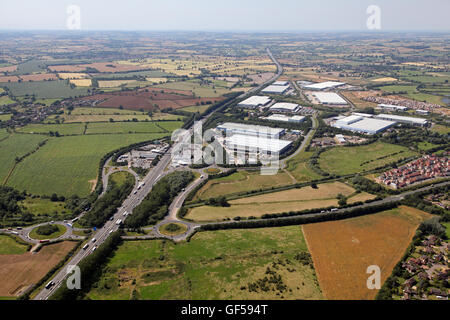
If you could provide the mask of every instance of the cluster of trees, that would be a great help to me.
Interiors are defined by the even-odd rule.
[[[41,225],[43,226],[39,226],[36,230],[36,233],[40,235],[44,235],[46,236],[50,235],[59,231],[59,230],[58,226],[54,225]]]
[[[177,171],[168,175],[155,184],[152,190],[144,199],[139,206],[134,209],[133,214],[129,216],[125,221],[125,226],[129,228],[139,228],[139,227],[156,223],[166,215],[168,210],[168,204],[170,204],[179,192],[189,184],[195,177],[191,171]]]
[[[121,206],[123,202],[133,189],[134,185],[134,177],[128,175],[127,178],[123,184],[119,186],[111,180],[110,181],[108,189],[104,196],[98,199],[94,204],[91,210],[86,213],[80,220],[80,222],[83,226],[100,227],[112,216],[117,212],[117,208]]]
[[[371,180],[359,175],[356,175],[351,181],[352,184],[357,190],[362,191],[373,194],[396,193],[392,191],[394,190],[384,188],[379,184]]]
[[[389,133],[383,136],[382,141],[393,144],[397,144],[402,145],[408,147],[415,146],[417,149],[417,144],[421,142],[426,142],[437,145],[449,145],[448,137],[444,135],[440,135],[439,133],[430,131],[428,130],[424,130],[415,126],[403,124],[402,126],[402,130],[396,130],[395,132]],[[438,150],[442,147],[437,147]]]
[[[230,205],[227,200],[225,196],[220,196],[216,198],[210,198],[205,201],[205,205],[220,207],[229,207]]]
[[[18,202],[25,199],[25,194],[18,191],[10,187],[0,186],[0,218],[2,219],[5,217],[11,217],[22,213],[21,209]]]

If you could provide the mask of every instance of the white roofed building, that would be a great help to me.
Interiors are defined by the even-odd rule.
[[[292,141],[260,137],[241,135],[236,134],[230,137],[225,138],[224,141],[225,147],[229,150],[240,152],[249,152],[251,153],[264,152],[268,154],[281,154],[285,151],[292,145]]]
[[[280,112],[295,113],[299,111],[300,111],[301,108],[302,107],[297,104],[293,103],[289,103],[281,102],[275,104],[269,108],[270,110],[271,111],[276,112]]]
[[[218,130],[225,132],[227,136],[234,134],[243,135],[262,137],[275,138],[282,136],[285,132],[285,129],[281,128],[273,128],[265,126],[243,124],[239,123],[234,123],[228,122],[217,126]]]
[[[317,99],[320,104],[331,105],[347,105],[347,102],[341,96],[336,93],[332,92],[315,92],[311,94]]]
[[[264,96],[251,96],[238,104],[238,107],[249,108],[257,108],[261,106],[264,106],[270,103],[271,101],[270,97]]]
[[[284,94],[290,87],[289,85],[281,86],[283,85],[271,85],[260,91],[263,93],[280,94]]]
[[[376,118],[386,120],[399,122],[414,125],[421,126],[425,126],[429,123],[427,119],[412,117],[394,115],[386,114],[380,114],[374,117]]]
[[[395,125],[397,122],[383,120],[372,118],[366,118],[361,116],[353,115],[337,120],[333,125],[333,126],[341,129],[369,134],[375,134],[383,131]]]
[[[305,89],[314,90],[323,90],[327,89],[336,88],[345,85],[345,83],[332,81],[325,81],[327,82],[316,83],[304,86]]]

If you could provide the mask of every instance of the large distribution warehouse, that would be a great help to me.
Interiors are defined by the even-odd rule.
[[[293,103],[289,103],[281,102],[275,104],[269,108],[271,110],[269,111],[278,112],[283,112],[294,113],[298,112],[301,108],[302,107],[297,104]]]
[[[386,120],[399,122],[414,125],[421,126],[425,126],[429,123],[427,119],[411,117],[394,115],[386,114],[380,114],[376,116],[377,119],[381,119]]]
[[[333,105],[347,105],[347,102],[342,97],[337,94],[333,92],[314,92],[313,95],[318,101],[320,104]]]
[[[257,108],[261,106],[265,106],[271,102],[271,101],[270,97],[264,96],[252,96],[243,101],[238,104],[239,107],[248,108]]]
[[[232,123],[228,122],[217,126],[217,129],[224,132],[228,135],[244,135],[260,137],[271,138],[273,139],[281,136],[285,133],[285,129],[281,128],[273,128],[265,126],[254,125],[250,125],[238,123]]]
[[[291,122],[295,123],[299,123],[303,122],[306,118],[305,116],[301,116],[297,115],[293,116],[289,116],[281,114],[273,114],[268,117],[262,119],[264,119],[272,121]]]
[[[286,92],[289,88],[291,86],[287,85],[271,85],[269,86],[261,91],[261,92],[265,93],[278,94],[282,94]]]
[[[292,141],[283,140],[252,136],[237,134],[227,138],[223,141],[227,149],[232,150],[236,152],[248,152],[252,153],[263,152],[269,154],[281,154],[287,150],[292,144]]]
[[[335,127],[351,131],[360,132],[368,134],[375,134],[383,131],[395,125],[396,122],[364,117],[356,115],[352,115],[338,120],[332,125]]]
[[[317,83],[306,85],[304,87],[305,89],[314,90],[323,90],[335,88],[345,85],[345,83],[332,81],[327,81],[325,82]]]

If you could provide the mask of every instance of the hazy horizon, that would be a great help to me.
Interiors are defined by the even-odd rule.
[[[66,8],[70,5],[77,5],[81,11],[81,31],[138,31],[161,32],[253,32],[257,33],[320,32],[361,32],[365,31],[388,32],[450,32],[450,23],[447,16],[450,11],[450,0],[349,0],[345,1],[321,0],[313,2],[298,0],[283,0],[276,2],[265,0],[230,0],[226,2],[199,0],[184,1],[176,0],[169,0],[162,2],[139,0],[130,0],[126,3],[115,0],[98,0],[94,1],[80,0],[60,0],[56,2],[51,0],[18,0],[14,2],[0,2],[0,31],[60,31],[67,30],[67,22],[69,15]],[[369,30],[366,25],[369,15],[366,11],[371,4],[380,7],[381,30]]]

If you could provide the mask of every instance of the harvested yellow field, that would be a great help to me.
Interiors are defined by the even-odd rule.
[[[360,192],[362,193],[359,193],[354,196],[350,197],[347,201],[348,204],[350,204],[361,201],[362,202],[366,201],[367,200],[371,200],[376,198],[376,196],[365,192]]]
[[[312,256],[321,289],[326,299],[339,300],[363,300],[374,299],[378,291],[367,289],[367,279],[372,274],[367,274],[367,267],[375,265],[381,269],[381,285],[388,278],[397,262],[401,259],[411,241],[414,234],[419,224],[430,217],[428,213],[409,207],[401,206],[394,209],[374,214],[343,220],[303,225],[303,231],[310,252]]]
[[[85,73],[58,73],[58,77],[64,80],[69,79],[82,79],[89,78],[89,75]]]
[[[153,84],[158,84],[162,82],[163,83],[167,82],[167,78],[146,78],[146,81],[151,82]]]
[[[303,201],[308,200],[319,200],[335,198],[340,194],[348,196],[354,193],[355,189],[341,182],[333,182],[335,183],[319,184],[317,190],[309,186],[298,189],[293,189],[256,196],[239,199],[230,201],[230,204],[266,203],[275,202],[277,203],[284,202],[293,202],[301,200]]]
[[[196,221],[213,221],[222,220],[227,218],[231,219],[235,217],[260,217],[265,214],[272,213],[280,213],[292,211],[300,211],[310,209],[326,207],[337,206],[338,202],[337,199],[330,199],[326,200],[317,200],[295,201],[260,203],[238,204],[233,204],[229,207],[223,207],[201,206],[190,209],[185,218]]]
[[[387,82],[398,81],[398,79],[390,77],[383,77],[385,78],[380,78],[372,80],[372,82]]]
[[[71,83],[78,87],[86,87],[91,86],[92,82],[91,83],[91,79],[71,79],[70,82]]]
[[[117,87],[131,83],[136,82],[136,80],[100,80],[102,81],[98,81],[98,84],[99,88],[113,88]]]

